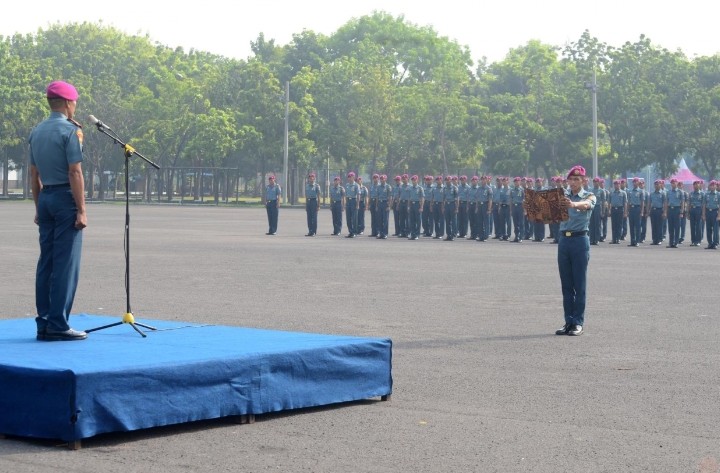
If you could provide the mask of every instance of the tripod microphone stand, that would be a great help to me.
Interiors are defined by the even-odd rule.
[[[129,231],[130,227],[129,200],[129,159],[133,154],[139,157],[159,171],[159,166],[136,151],[133,147],[119,139],[113,130],[108,127],[102,122],[98,120],[92,115],[89,116],[91,122],[96,125],[99,131],[111,138],[114,142],[123,148],[125,159],[125,264],[126,311],[121,321],[87,330],[84,331],[88,333],[120,325],[125,323],[128,324],[144,338],[147,336],[138,326],[151,330],[158,330],[154,327],[136,322],[131,310],[130,299],[130,235]]]

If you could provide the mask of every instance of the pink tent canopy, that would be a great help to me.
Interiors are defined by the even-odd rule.
[[[691,185],[695,181],[703,179],[694,174],[688,167],[683,157],[680,162],[678,167],[678,171],[670,177],[666,179],[666,183],[670,181],[670,179],[674,178],[685,185]]]

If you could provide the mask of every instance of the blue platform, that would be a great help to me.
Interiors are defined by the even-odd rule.
[[[144,339],[127,324],[92,332],[84,342],[40,342],[35,340],[35,324],[32,318],[0,321],[0,434],[76,441],[102,433],[133,430],[221,417],[251,415],[352,401],[390,395],[392,390],[391,358],[393,345],[390,339],[302,333],[138,319],[142,323],[157,327],[157,331],[143,330],[148,336]],[[122,318],[90,315],[73,315],[70,322],[75,329],[84,330],[117,322]]]

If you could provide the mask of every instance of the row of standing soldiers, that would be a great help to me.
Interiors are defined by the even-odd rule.
[[[425,176],[421,185],[417,175],[396,176],[394,185],[387,182],[387,175],[373,174],[371,186],[367,187],[351,171],[344,186],[338,175],[329,190],[330,203],[333,217],[333,235],[340,235],[342,228],[342,213],[346,213],[347,237],[352,238],[365,232],[365,211],[370,211],[372,237],[386,239],[389,234],[389,215],[392,210],[395,236],[415,240],[422,236],[451,241],[459,237],[485,242],[488,238],[516,242],[530,239],[540,243],[545,240],[545,223],[528,221],[524,205],[525,189],[530,188],[537,191],[546,189],[543,178],[514,177],[511,186],[509,177],[496,177],[494,187],[490,176],[473,176],[468,184],[467,176]],[[590,243],[595,245],[606,240],[609,220],[611,224],[611,244],[618,244],[630,235],[630,247],[645,242],[648,218],[652,227],[652,244],[659,245],[670,235],[668,247],[675,248],[684,241],[686,220],[690,220],[691,246],[699,246],[706,231],[709,250],[717,248],[720,195],[717,182],[711,181],[706,191],[702,181],[695,181],[692,192],[685,191],[680,183],[673,179],[668,190],[663,180],[655,180],[655,192],[647,192],[643,178],[632,178],[632,188],[627,188],[627,180],[614,180],[614,190],[605,189],[605,179],[595,177],[589,191],[596,195],[597,202],[590,222]],[[308,237],[317,233],[317,213],[320,189],[312,174],[306,187],[308,215]],[[563,177],[552,177],[549,187],[567,189],[567,183]],[[559,223],[551,223],[549,227],[550,239],[557,244]]]

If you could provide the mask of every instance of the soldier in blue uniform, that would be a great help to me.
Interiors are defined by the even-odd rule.
[[[395,176],[394,180],[395,184],[393,188],[392,199],[392,203],[394,222],[394,227],[395,231],[392,236],[400,236],[401,232],[401,224],[399,208],[401,185],[401,176]]]
[[[682,244],[684,241],[687,223],[688,203],[688,199],[689,193],[685,191],[684,186],[682,181],[678,181],[678,188],[682,196],[681,213],[680,218],[679,229],[679,233],[678,244]]]
[[[590,257],[590,248],[588,235],[589,223],[592,210],[597,202],[594,195],[583,188],[586,178],[585,169],[581,166],[575,166],[570,171],[567,178],[569,188],[561,204],[568,209],[569,219],[560,223],[560,241],[558,247],[558,262],[563,298],[564,326],[555,332],[558,335],[567,335],[576,336],[582,334],[585,323],[586,292],[587,280],[587,268]]]
[[[643,198],[645,203],[642,209],[640,224],[640,238],[639,243],[644,243],[646,239],[647,229],[647,223],[649,216],[649,193],[645,187],[645,182],[644,178],[639,178],[639,188],[643,194]]]
[[[468,192],[470,187],[467,182],[467,175],[463,175],[459,178],[461,182],[457,185],[458,193],[458,200],[459,204],[458,211],[458,225],[457,230],[459,238],[466,238],[469,223],[468,210]]]
[[[479,177],[474,175],[471,179],[471,184],[467,193],[467,206],[468,220],[470,231],[470,236],[466,239],[478,240],[479,216],[478,210],[479,196]]]
[[[620,240],[625,241],[627,236],[629,226],[628,218],[629,220],[629,212],[626,212],[622,220],[621,236]],[[627,179],[620,179],[620,189],[628,195],[627,183]]]
[[[702,218],[706,225],[706,236],[708,244],[706,249],[717,249],[718,245],[718,219],[720,215],[719,211],[720,207],[720,192],[717,191],[717,180],[711,180],[708,185],[708,190],[705,194],[705,196],[702,213]]]
[[[651,245],[660,245],[663,239],[663,229],[664,211],[666,204],[666,195],[663,188],[665,182],[661,180],[656,180],[654,183],[655,188],[654,192],[650,193],[648,197],[650,213],[650,218],[652,237],[652,241]]]
[[[456,230],[455,226],[458,209],[458,194],[457,187],[453,185],[451,176],[446,176],[445,186],[443,189],[443,211],[445,218],[446,241],[451,241],[455,240]]]
[[[495,199],[495,205],[493,206],[492,217],[493,225],[495,233],[494,239],[502,240],[503,232],[499,228],[499,223],[501,219],[499,210],[500,206],[499,197],[499,191],[502,187],[502,176],[497,176],[495,180],[495,185],[492,187],[493,191],[493,195]]]
[[[389,232],[389,212],[392,205],[392,188],[387,182],[387,175],[384,174],[380,176],[380,183],[377,188],[378,210],[378,239],[386,239]]]
[[[433,217],[435,229],[435,234],[434,239],[443,239],[445,222],[444,217],[444,189],[442,176],[437,176],[435,185],[433,189],[432,195]]]
[[[480,189],[478,193],[478,212],[479,216],[478,221],[478,241],[483,242],[490,238],[492,229],[493,211],[493,190],[491,186],[491,178],[488,176],[481,176],[481,182]]]
[[[424,188],[423,188],[425,197],[422,212],[422,225],[423,235],[426,237],[432,237],[434,225],[433,222],[432,194],[433,190],[433,177],[427,174],[424,179]]]
[[[332,235],[336,236],[340,235],[342,228],[342,216],[345,206],[345,189],[341,184],[341,179],[338,175],[334,177],[333,185],[329,190],[333,227],[333,231]]]
[[[500,240],[507,241],[512,230],[508,227],[511,225],[510,204],[510,192],[507,186],[509,179],[506,177],[502,177],[500,186],[494,193],[495,202],[498,207],[498,219],[496,222],[496,235],[498,235]]]
[[[614,189],[610,194],[609,202],[611,212],[612,234],[612,240],[610,244],[618,244],[622,238],[622,230],[628,211],[627,193],[621,189],[621,181],[616,179],[613,183]]]
[[[370,237],[377,237],[379,233],[378,228],[379,215],[377,203],[377,188],[379,185],[379,179],[380,177],[377,173],[372,175],[372,182],[370,187],[368,191],[369,205],[369,210],[371,218],[371,232]]]
[[[607,236],[608,220],[610,212],[609,201],[610,192],[605,186],[605,178],[600,178],[600,186],[603,195],[602,199],[601,218],[601,235],[598,242],[604,242]]]
[[[628,204],[630,243],[628,246],[637,247],[641,238],[641,219],[644,213],[645,205],[645,195],[639,185],[640,181],[636,176],[632,181],[633,187],[628,194]]]
[[[268,231],[265,235],[275,235],[277,231],[279,212],[279,208],[281,201],[281,195],[282,195],[280,187],[276,182],[275,176],[272,175],[268,177],[268,184],[265,190],[265,195],[266,203],[265,203],[269,227]]]
[[[398,237],[404,238],[408,236],[409,232],[409,221],[408,206],[410,194],[410,190],[409,175],[404,173],[401,177],[402,182],[400,186],[399,195],[399,204],[398,208],[399,216],[399,224],[400,232]]]
[[[683,211],[683,197],[682,192],[677,188],[678,180],[674,178],[670,180],[671,186],[671,190],[667,192],[667,199],[664,213],[668,223],[668,244],[667,248],[677,248],[679,240],[679,227],[681,215]]]
[[[525,230],[524,214],[525,210],[523,205],[524,197],[524,190],[521,186],[521,177],[514,177],[514,186],[510,191],[509,204],[510,202],[510,212],[513,221],[515,238],[511,241],[519,243],[523,241]]]
[[[359,187],[358,201],[359,205],[358,208],[356,229],[357,231],[357,235],[363,235],[365,228],[365,214],[368,204],[368,197],[369,193],[367,187],[363,183],[362,177],[358,176],[356,181]]]
[[[524,220],[525,224],[525,229],[524,240],[532,240],[534,237],[535,222],[532,221],[525,216]],[[527,177],[526,180],[525,186],[522,187],[525,189],[529,189],[533,190],[534,188],[535,179],[531,177]]]
[[[37,265],[35,286],[37,341],[73,341],[87,339],[87,333],[70,328],[69,319],[78,283],[82,248],[82,231],[87,225],[82,167],[83,155],[83,138],[82,127],[73,119],[79,96],[74,86],[64,81],[53,81],[46,87],[46,97],[51,115],[35,127],[29,136],[30,154],[30,181],[36,211],[34,219],[39,231],[40,256]]]
[[[698,246],[702,241],[702,208],[705,194],[701,187],[701,181],[697,180],[693,182],[693,192],[689,193],[687,202],[690,224],[691,242],[691,246]]]
[[[311,237],[316,235],[317,231],[317,218],[320,206],[321,190],[319,185],[315,180],[317,176],[313,173],[308,174],[308,181],[306,184],[305,192],[306,202],[306,211],[308,232],[305,236]]]
[[[360,188],[356,181],[356,175],[352,171],[347,174],[347,181],[345,185],[345,204],[346,224],[348,231],[346,238],[353,238],[358,234],[357,227],[357,215],[359,208],[360,192]]]
[[[408,210],[408,240],[418,240],[421,228],[421,210],[423,206],[425,197],[423,188],[419,183],[419,178],[416,174],[411,177],[411,184],[409,187]]]

